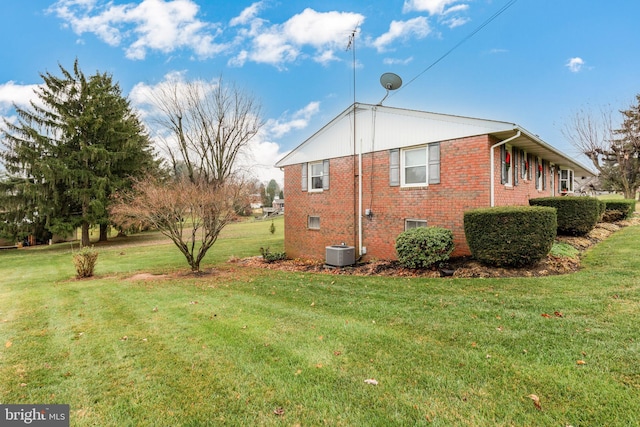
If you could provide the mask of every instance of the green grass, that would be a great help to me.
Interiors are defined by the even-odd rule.
[[[571,275],[540,278],[480,279],[436,279],[341,276],[253,269],[226,262],[231,256],[257,256],[260,245],[282,250],[282,222],[278,219],[274,236],[269,233],[270,221],[230,225],[207,258],[205,268],[216,266],[214,275],[198,277],[180,274],[189,270],[177,250],[155,235],[132,236],[116,245],[96,246],[100,253],[95,279],[75,280],[69,245],[0,252],[0,403],[70,403],[72,426],[249,425],[413,426],[417,425],[522,426],[627,426],[640,424],[640,338],[640,259],[637,248],[640,226],[623,229],[585,254],[581,271]],[[168,279],[129,280],[135,272],[172,273]],[[542,411],[535,408],[529,394],[539,395]],[[378,386],[364,384],[369,377],[378,380]],[[283,415],[273,414],[276,407],[285,410]]]
[[[559,257],[567,257],[571,258],[575,257],[579,255],[579,250],[572,246],[566,243],[554,242],[550,251],[551,255]]]

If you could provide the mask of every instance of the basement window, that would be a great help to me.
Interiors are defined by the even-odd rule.
[[[321,229],[320,228],[320,217],[318,216],[308,216],[308,229],[317,230]]]
[[[405,231],[410,229],[422,227],[427,227],[427,222],[426,220],[412,219],[406,219],[405,222]]]

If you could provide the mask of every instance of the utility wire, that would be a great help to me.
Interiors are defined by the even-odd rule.
[[[444,59],[460,46],[471,38],[494,20],[519,0],[509,0],[506,4],[485,21],[478,27],[468,35],[450,49],[440,57],[421,72],[405,84],[391,95],[392,96],[396,93],[405,88]]]

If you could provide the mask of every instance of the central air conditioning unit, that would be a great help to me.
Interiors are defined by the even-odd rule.
[[[341,245],[326,246],[326,260],[325,262],[327,265],[339,267],[347,266],[355,264],[355,247],[351,246]]]

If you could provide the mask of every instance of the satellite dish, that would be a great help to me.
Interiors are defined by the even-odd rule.
[[[402,83],[402,79],[397,75],[393,73],[384,73],[380,78],[380,82],[383,87],[387,90],[395,90],[401,87]]]
[[[402,79],[397,75],[389,72],[390,73],[385,73],[380,77],[380,81],[381,85],[385,88],[387,92],[385,96],[377,105],[382,105],[382,103],[388,96],[390,90],[396,90],[401,87],[402,83]]]

